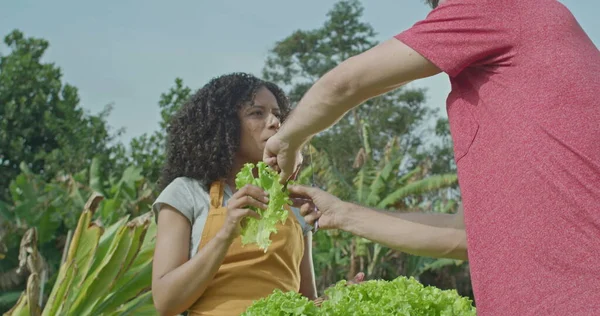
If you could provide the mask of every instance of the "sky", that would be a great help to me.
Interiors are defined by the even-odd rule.
[[[14,29],[20,29],[27,36],[40,37],[49,41],[50,45],[44,59],[61,67],[64,81],[78,87],[81,100],[81,106],[93,114],[100,112],[108,103],[115,106],[107,122],[115,129],[124,127],[126,131],[121,140],[127,143],[131,138],[157,130],[160,119],[158,104],[159,96],[173,85],[177,76],[195,91],[213,77],[233,71],[244,71],[260,76],[268,51],[278,41],[298,30],[309,30],[321,26],[326,19],[326,14],[337,1],[329,0],[280,1],[271,0],[239,1],[227,0],[213,1],[191,0],[169,1],[148,0],[144,1],[106,0],[93,2],[68,0],[43,1],[19,0],[0,0],[0,33],[2,37]],[[430,9],[419,0],[378,0],[362,2],[365,9],[363,20],[371,24],[377,33],[376,40],[383,41],[408,28],[427,15]],[[600,1],[560,0],[574,15],[596,45],[600,48]],[[450,86],[446,74],[439,75],[411,83],[409,87],[427,87],[427,104],[445,113],[445,102]],[[7,47],[0,45],[0,54],[8,53]]]

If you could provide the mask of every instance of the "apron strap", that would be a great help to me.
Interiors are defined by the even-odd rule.
[[[222,207],[224,192],[223,181],[221,180],[217,180],[211,184],[210,191],[210,196],[211,206],[215,208],[219,208]]]

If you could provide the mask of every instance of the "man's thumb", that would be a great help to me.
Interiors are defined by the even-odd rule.
[[[283,184],[287,183],[290,179],[290,175],[286,172],[287,171],[281,170],[280,175],[280,183]]]

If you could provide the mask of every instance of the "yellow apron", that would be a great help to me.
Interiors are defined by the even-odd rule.
[[[300,225],[291,209],[287,207],[289,214],[285,224],[278,223],[277,233],[271,234],[272,243],[265,254],[256,244],[249,244],[242,246],[240,237],[234,239],[217,273],[201,297],[190,307],[188,316],[196,315],[227,316],[239,315],[247,309],[254,301],[267,296],[277,289],[284,291],[299,291],[300,285],[300,265],[304,252],[303,232]],[[210,193],[211,205],[198,249],[202,248],[213,238],[222,227],[227,215],[227,208],[223,205],[224,182],[216,181],[210,186]]]

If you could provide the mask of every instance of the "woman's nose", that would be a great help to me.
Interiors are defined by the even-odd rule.
[[[269,123],[269,127],[277,129],[281,126],[281,123],[279,119],[276,115],[271,114],[270,116]]]

